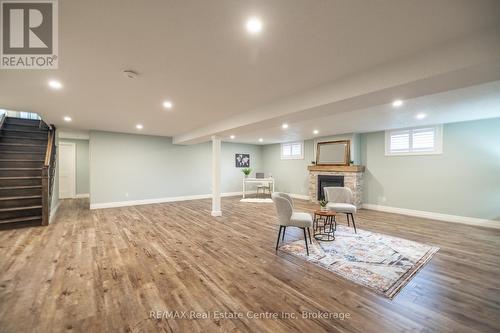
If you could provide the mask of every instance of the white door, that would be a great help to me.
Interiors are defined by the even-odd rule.
[[[74,143],[60,142],[58,147],[59,159],[59,198],[63,199],[68,198],[75,198],[76,176],[76,148]]]

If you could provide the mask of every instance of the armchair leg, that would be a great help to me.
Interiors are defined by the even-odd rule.
[[[307,229],[309,237],[310,244],[312,244],[312,240],[309,226]]]
[[[351,218],[353,225],[355,233],[357,233],[357,230],[356,229],[354,217],[352,213],[350,213]]]
[[[348,227],[350,227],[349,214],[351,213],[346,213],[346,215]]]
[[[277,240],[276,247],[276,251],[277,253],[280,238],[281,234],[281,229],[282,231],[283,226],[280,226]]]
[[[309,256],[308,243],[307,241],[306,230],[305,228],[302,228],[304,233],[304,238],[306,246],[306,250],[307,256]]]
[[[284,241],[286,229],[286,226],[283,226],[283,227],[282,241]]]

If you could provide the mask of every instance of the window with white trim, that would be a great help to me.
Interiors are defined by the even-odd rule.
[[[393,155],[413,155],[436,154],[442,154],[442,125],[437,125],[435,126],[429,126],[412,128],[397,130],[390,130],[385,132],[385,154],[390,156]]]
[[[19,112],[19,118],[28,119],[36,120],[40,120],[41,119],[38,114],[29,112]]]
[[[295,142],[291,143],[285,143],[281,144],[281,158],[282,160],[287,159],[303,159],[304,157],[304,146],[303,142]]]

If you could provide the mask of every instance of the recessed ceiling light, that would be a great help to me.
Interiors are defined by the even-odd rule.
[[[72,121],[72,118],[68,116],[65,116],[63,119],[65,120],[63,121],[70,122]]]
[[[48,83],[50,88],[58,90],[62,88],[62,86],[61,82],[54,80],[50,80]]]
[[[283,123],[285,124],[282,124],[282,128],[285,129],[287,129],[289,127],[287,123]]]
[[[313,133],[314,135],[315,133],[315,135],[319,133],[319,131],[318,130],[314,130]]]
[[[230,139],[235,139],[235,135],[230,135]]]
[[[259,18],[253,17],[251,18],[249,18],[246,22],[246,28],[249,33],[253,34],[257,34],[260,32],[261,32],[263,26],[262,22]]]
[[[427,117],[427,114],[423,113],[419,113],[415,116],[416,118],[417,119],[421,120]]]
[[[170,101],[164,101],[163,103],[163,107],[167,109],[171,109],[173,107],[173,103]]]
[[[392,104],[393,107],[399,107],[403,105],[403,101],[399,99],[398,100],[394,100]]]
[[[263,142],[263,138],[259,138],[259,142]]]
[[[138,130],[142,130],[143,129],[143,125],[141,124],[137,124],[136,127]]]

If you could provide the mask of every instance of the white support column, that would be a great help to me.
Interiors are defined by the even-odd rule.
[[[221,205],[221,143],[221,139],[216,136],[212,136],[212,209],[211,216],[222,216]]]

